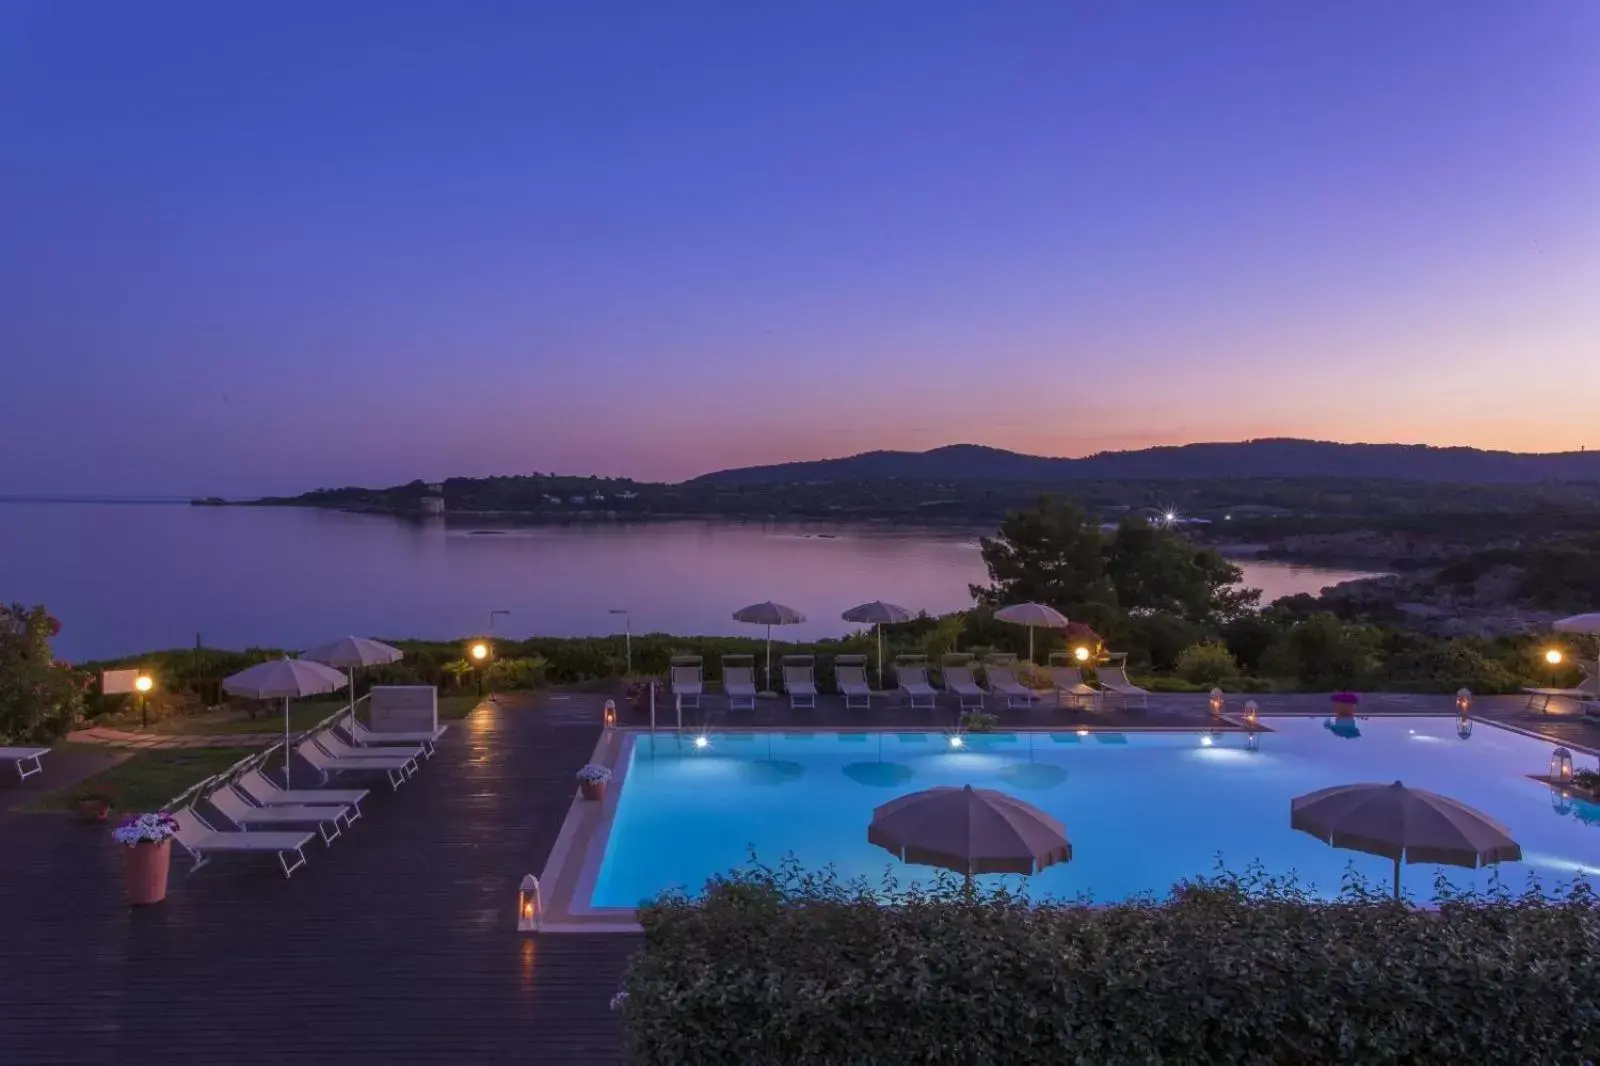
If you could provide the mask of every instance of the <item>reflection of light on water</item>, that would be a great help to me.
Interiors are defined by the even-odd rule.
[[[1434,743],[1439,742],[1441,738],[1429,735],[1417,734],[1412,730],[1408,739],[1414,741]]]
[[[1260,753],[1238,748],[1214,746],[1188,750],[1185,754],[1190,758],[1197,759],[1207,763],[1232,765],[1247,764],[1254,766],[1264,765]]]
[[[1524,853],[1523,860],[1526,864],[1555,869],[1580,876],[1593,876],[1600,875],[1600,866],[1539,852]]]
[[[939,770],[951,770],[972,773],[988,773],[996,771],[1008,762],[1004,756],[974,752],[969,749],[957,750],[953,749],[947,753],[931,757],[930,762]]]

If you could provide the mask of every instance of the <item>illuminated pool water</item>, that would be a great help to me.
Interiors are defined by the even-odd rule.
[[[666,888],[698,889],[709,876],[743,866],[752,850],[767,864],[791,854],[811,870],[832,864],[840,876],[879,879],[890,867],[902,883],[933,876],[925,867],[905,866],[865,840],[873,808],[899,795],[938,785],[990,787],[1016,795],[1060,818],[1074,847],[1074,860],[1027,879],[1032,896],[1112,901],[1143,893],[1164,894],[1178,879],[1213,872],[1218,856],[1233,870],[1257,860],[1272,873],[1292,872],[1323,895],[1333,896],[1350,867],[1381,887],[1388,883],[1393,867],[1386,859],[1333,849],[1289,827],[1290,798],[1330,785],[1398,780],[1458,799],[1503,822],[1523,847],[1524,861],[1498,867],[1502,880],[1519,891],[1532,871],[1548,886],[1584,877],[1600,888],[1600,805],[1561,799],[1525,775],[1544,772],[1554,745],[1479,722],[1464,740],[1452,718],[1362,719],[1357,737],[1340,736],[1319,718],[1274,718],[1253,751],[1242,734],[1162,733],[1060,733],[969,735],[958,751],[943,733],[713,733],[702,750],[687,736],[636,736],[591,902],[593,907],[631,907]],[[1488,888],[1492,873],[1418,864],[1404,868],[1404,886],[1420,899],[1432,897],[1435,873],[1443,872],[1459,887]]]

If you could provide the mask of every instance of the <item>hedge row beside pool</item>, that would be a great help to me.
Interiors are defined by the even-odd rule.
[[[632,963],[616,1005],[625,1018],[629,1061],[636,1064],[917,1063],[1097,1064],[1234,1063],[1581,1064],[1600,1057],[1600,906],[1581,884],[1554,903],[1527,896],[1447,899],[1428,911],[1382,902],[1382,888],[1354,885],[1339,904],[1315,903],[1290,884],[1255,875],[1180,886],[1167,901],[1093,908],[1027,905],[1002,893],[971,892],[956,884],[885,907],[882,892],[791,872],[750,872],[711,884],[700,900],[665,898],[640,910],[647,945]]]

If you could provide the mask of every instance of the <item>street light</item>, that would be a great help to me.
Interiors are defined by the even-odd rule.
[[[1550,681],[1553,688],[1556,681],[1556,672],[1561,663],[1563,662],[1564,656],[1561,650],[1554,648],[1550,648],[1544,654],[1544,659],[1550,669]]]
[[[625,647],[626,673],[631,675],[631,612],[627,609],[610,609],[609,614],[623,616],[625,621]]]
[[[483,693],[483,668],[490,654],[490,647],[485,641],[477,641],[470,646],[469,653],[476,666],[477,696],[482,699]]]
[[[147,697],[154,687],[154,679],[148,674],[140,673],[133,682],[139,704],[141,717],[141,729],[148,729]]]

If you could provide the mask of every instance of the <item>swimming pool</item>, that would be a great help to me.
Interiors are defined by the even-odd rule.
[[[1273,718],[1253,747],[1245,734],[1184,732],[968,734],[958,750],[943,733],[712,733],[702,749],[687,735],[633,736],[606,845],[589,901],[593,908],[629,908],[667,888],[697,890],[709,876],[746,865],[751,850],[768,865],[791,854],[810,870],[832,865],[840,876],[880,879],[887,868],[903,883],[936,876],[928,867],[905,866],[865,839],[873,808],[896,796],[938,785],[989,787],[1016,795],[1060,818],[1074,847],[1073,860],[1026,879],[1033,898],[1078,898],[1109,902],[1144,893],[1163,895],[1177,880],[1213,872],[1218,858],[1235,871],[1256,860],[1272,873],[1292,872],[1323,896],[1337,896],[1343,874],[1351,867],[1382,889],[1393,871],[1389,860],[1332,848],[1289,827],[1290,798],[1330,785],[1397,780],[1459,799],[1503,822],[1523,847],[1524,860],[1498,867],[1503,882],[1519,892],[1532,871],[1548,886],[1582,876],[1600,888],[1600,805],[1561,799],[1525,775],[1545,772],[1554,744],[1480,722],[1462,739],[1453,718],[1362,718],[1352,738],[1318,718]],[[1404,885],[1418,899],[1432,898],[1435,873],[1443,872],[1459,887],[1489,888],[1492,872],[1419,864],[1405,868]]]

